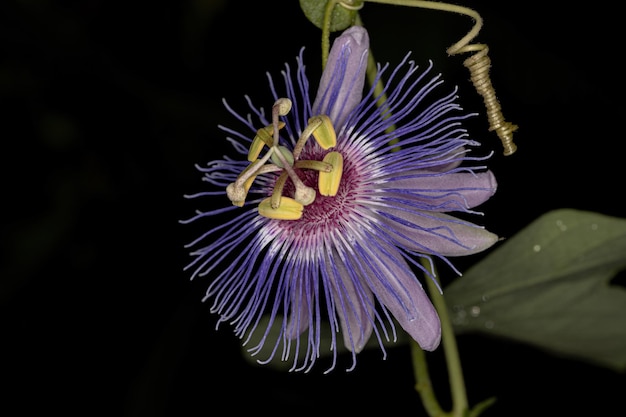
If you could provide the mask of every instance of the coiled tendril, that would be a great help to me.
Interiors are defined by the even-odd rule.
[[[416,0],[365,0],[374,3],[416,7],[459,13],[473,18],[475,23],[471,30],[460,40],[448,48],[447,52],[450,56],[464,53],[473,52],[472,56],[468,57],[462,64],[469,70],[472,83],[476,90],[483,99],[489,124],[489,131],[495,131],[500,139],[506,156],[513,154],[518,149],[513,140],[513,132],[517,130],[518,126],[506,121],[503,115],[501,107],[492,84],[489,72],[491,65],[491,60],[488,55],[489,47],[485,44],[471,42],[479,33],[483,23],[482,18],[479,13],[470,8],[441,2]],[[328,4],[327,14],[329,19],[333,6],[337,5],[356,12],[363,7],[364,0],[331,0]],[[327,39],[328,35],[327,31],[323,36],[323,46],[327,54]],[[355,24],[362,24],[360,17],[357,13]]]

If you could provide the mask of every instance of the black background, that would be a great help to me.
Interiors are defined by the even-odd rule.
[[[361,353],[356,371],[344,374],[342,363],[331,375],[322,375],[323,366],[307,374],[288,374],[250,365],[240,354],[239,342],[226,325],[215,331],[215,318],[201,301],[207,280],[190,281],[182,269],[188,260],[183,245],[204,230],[202,225],[181,226],[177,221],[191,215],[198,205],[182,197],[204,188],[194,167],[222,154],[224,135],[216,125],[233,123],[220,104],[223,96],[243,110],[242,96],[267,97],[266,70],[276,74],[304,47],[311,81],[315,85],[320,69],[320,31],[304,18],[296,1],[209,0],[113,2],[100,0],[69,2],[37,0],[4,0],[0,6],[0,50],[2,221],[0,300],[3,340],[1,406],[14,411],[2,415],[24,415],[37,412],[90,415],[143,416],[175,416],[240,414],[365,413],[380,409],[387,415],[425,415],[414,389],[408,346],[393,347],[383,362],[378,351]],[[611,6],[582,9],[566,6],[544,9],[531,2],[464,2],[482,14],[485,24],[477,40],[491,46],[492,78],[506,118],[521,127],[515,135],[518,152],[506,158],[483,116],[468,123],[471,135],[496,152],[490,164],[499,181],[499,192],[481,208],[487,228],[502,236],[510,236],[547,210],[568,207],[626,217],[623,201],[624,115],[621,19]],[[485,416],[567,415],[594,411],[593,416],[623,414],[624,375],[520,344],[479,335],[465,335],[458,338],[471,404],[495,395],[499,401]],[[450,84],[459,84],[461,104],[469,111],[483,113],[482,103],[469,82],[462,56],[448,57],[444,50],[471,29],[470,19],[442,12],[369,4],[360,13],[371,34],[373,52],[379,61],[397,63],[409,49],[420,65],[431,59]],[[445,367],[440,350],[429,355],[434,384],[445,407],[448,403]],[[479,259],[480,255],[455,262],[462,270]]]

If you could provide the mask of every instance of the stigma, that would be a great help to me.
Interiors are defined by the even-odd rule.
[[[227,186],[226,193],[232,204],[240,207],[244,205],[248,192],[256,178],[261,175],[273,172],[276,177],[271,195],[263,200],[258,207],[259,214],[268,218],[282,220],[297,220],[301,218],[306,207],[314,202],[318,196],[333,197],[337,194],[343,173],[343,154],[331,149],[337,145],[336,133],[330,118],[325,115],[311,117],[292,150],[279,144],[279,132],[286,124],[278,118],[290,114],[292,103],[288,98],[279,98],[272,107],[272,123],[259,129],[251,143],[247,157],[250,164],[240,173],[235,181]],[[327,153],[315,153],[323,156],[321,160],[299,159],[310,137],[314,139],[321,149]],[[311,176],[303,174],[307,171],[317,172],[317,187],[314,188],[304,182]],[[290,195],[285,195],[286,189],[290,190]]]

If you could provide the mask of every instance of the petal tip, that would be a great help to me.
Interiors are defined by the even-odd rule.
[[[367,30],[361,26],[352,26],[343,32],[341,36],[351,37],[357,45],[361,45],[365,43],[369,43],[369,39]]]
[[[440,331],[435,334],[431,335],[432,336],[428,339],[424,338],[417,343],[419,344],[421,349],[427,351],[432,351],[436,350],[439,346],[441,341],[441,333]]]

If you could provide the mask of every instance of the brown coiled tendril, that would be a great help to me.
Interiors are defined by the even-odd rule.
[[[489,130],[495,131],[502,143],[504,150],[504,155],[511,155],[516,151],[517,147],[513,141],[513,132],[517,130],[518,126],[506,121],[502,113],[500,104],[497,98],[489,76],[489,69],[491,65],[491,61],[488,55],[488,48],[486,47],[481,51],[476,53],[465,60],[463,64],[469,69],[472,82],[477,91],[483,98],[490,128]]]
[[[482,97],[484,101],[490,131],[495,131],[502,143],[504,150],[504,155],[511,155],[516,151],[517,147],[513,141],[513,133],[519,127],[505,120],[490,77],[489,72],[491,65],[491,60],[488,54],[489,49],[487,45],[483,44],[470,44],[471,40],[477,35],[482,26],[482,18],[476,11],[459,6],[450,5],[450,10],[473,17],[475,21],[475,25],[469,33],[458,42],[448,48],[446,53],[453,55],[470,52],[474,53],[462,63],[470,72],[470,78],[476,90]],[[435,4],[444,5],[443,3],[433,3]],[[430,2],[418,2],[421,3],[432,3]]]
[[[441,2],[414,0],[365,0],[370,2],[424,8],[457,13],[474,18],[475,23],[471,30],[460,40],[448,48],[447,52],[449,56],[465,53],[474,53],[462,63],[470,71],[470,78],[476,90],[483,98],[490,131],[494,131],[500,139],[506,156],[513,154],[518,149],[513,140],[513,132],[517,130],[518,126],[506,121],[503,115],[501,107],[490,78],[491,59],[488,55],[489,48],[486,44],[470,43],[478,34],[483,25],[482,17],[475,10],[465,7]],[[335,0],[338,4],[351,10],[357,10],[361,8],[364,0],[347,0],[339,1]],[[357,24],[360,24],[360,17],[357,15]]]

